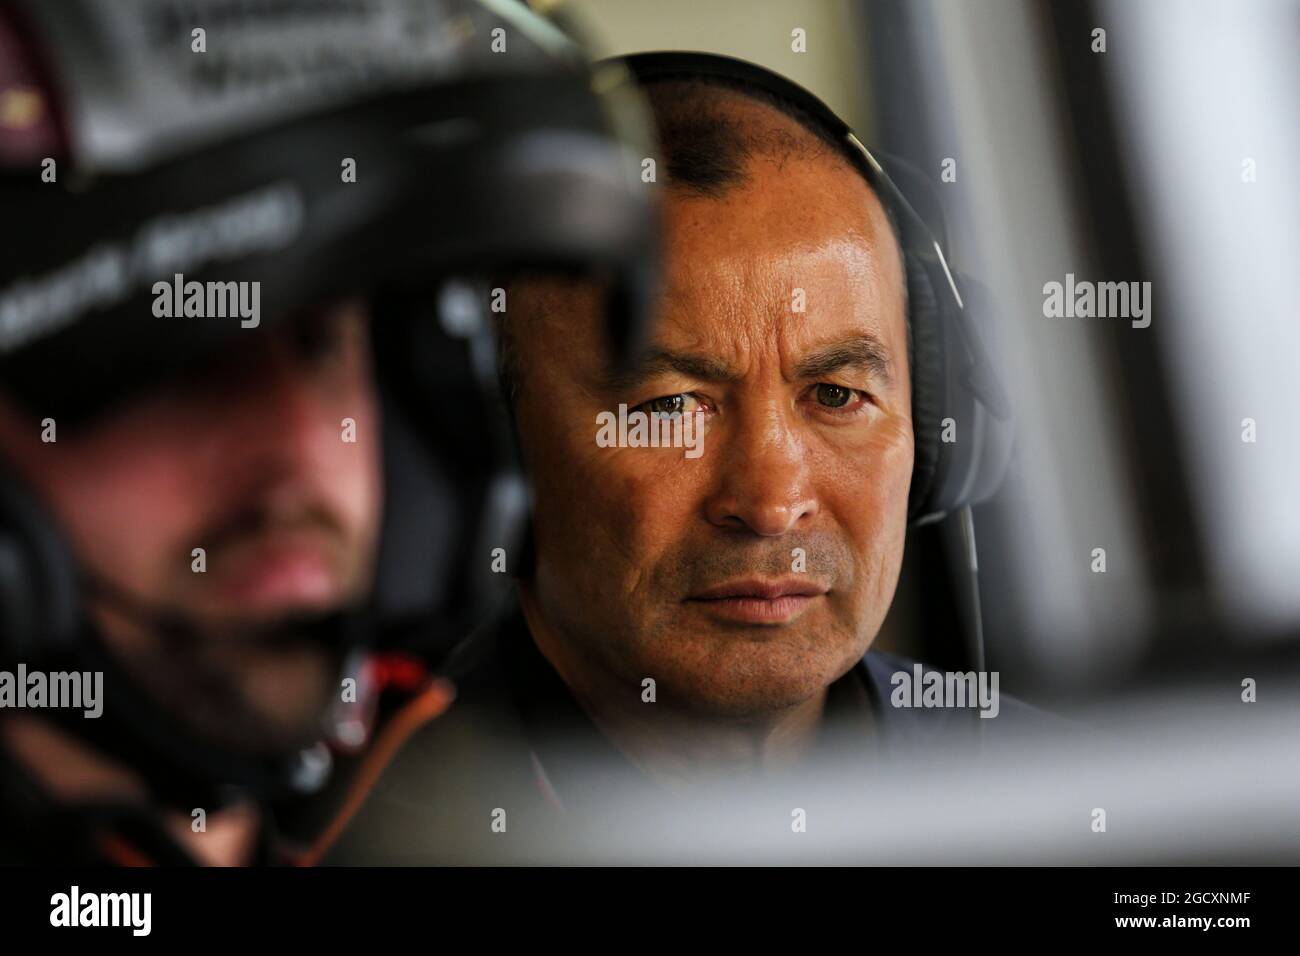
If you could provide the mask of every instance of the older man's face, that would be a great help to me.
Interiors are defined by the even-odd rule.
[[[738,716],[764,714],[804,702],[846,671],[874,639],[891,601],[901,564],[913,454],[903,272],[897,246],[879,202],[858,175],[829,157],[788,159],[781,165],[761,156],[749,163],[747,182],[711,199],[671,191],[666,204],[667,280],[652,359],[628,380],[609,379],[598,332],[598,296],[574,285],[535,288],[513,333],[525,365],[516,406],[523,447],[535,484],[536,574],[524,591],[530,611],[555,637],[562,672],[581,664],[639,695],[643,678],[656,679],[658,699],[705,713]],[[680,447],[598,447],[597,416],[622,404],[645,411],[704,413],[703,454],[689,458]]]

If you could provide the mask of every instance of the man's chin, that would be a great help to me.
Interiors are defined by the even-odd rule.
[[[293,649],[240,649],[244,659],[238,661],[232,673],[241,686],[243,716],[251,732],[261,726],[262,740],[276,742],[278,749],[305,745],[319,738],[324,714],[335,698],[343,665],[341,653],[310,645],[303,645]]]
[[[146,635],[110,630],[109,642],[135,683],[148,693],[161,708],[196,735],[229,749],[250,754],[287,752],[320,739],[323,715],[335,699],[347,649],[335,627],[336,614],[320,621],[314,613],[296,612],[220,621],[189,616],[174,622],[171,641],[155,631]]]
[[[685,650],[671,661],[647,662],[647,675],[659,673],[658,690],[660,700],[670,700],[684,711],[725,719],[763,719],[797,707],[816,697],[842,674],[844,654],[773,639],[740,643],[733,637],[718,641],[711,635],[703,638],[693,651]]]
[[[203,668],[209,679],[195,681],[191,688],[204,699],[191,701],[190,713],[198,717],[195,729],[230,748],[251,753],[281,753],[309,745],[320,738],[324,716],[337,693],[343,665],[343,651],[298,641],[277,646],[259,643],[221,646]]]

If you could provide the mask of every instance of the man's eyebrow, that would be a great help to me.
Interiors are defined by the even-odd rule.
[[[819,347],[800,360],[795,367],[795,377],[801,379],[820,378],[841,370],[855,368],[865,370],[889,384],[894,381],[894,365],[890,351],[874,334],[866,333]]]
[[[676,373],[699,381],[728,383],[738,381],[742,376],[726,362],[704,355],[677,352],[665,349],[655,349],[646,353],[629,368],[621,372],[611,372],[604,378],[604,385],[611,390],[632,388],[657,375],[668,373]]]

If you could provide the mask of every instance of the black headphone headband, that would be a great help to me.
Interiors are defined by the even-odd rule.
[[[940,243],[870,150],[825,103],[803,87],[763,67],[731,57],[694,51],[643,52],[617,58],[639,85],[676,80],[710,80],[762,92],[806,114],[842,148],[898,223],[907,274],[913,374],[913,421],[916,455],[909,507],[909,520],[918,524],[942,519],[954,510],[987,498],[999,485],[1009,456],[1012,432],[1011,407],[988,356]],[[959,285],[975,292],[974,284],[964,279]]]

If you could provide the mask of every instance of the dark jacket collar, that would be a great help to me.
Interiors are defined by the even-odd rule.
[[[619,786],[651,783],[587,716],[557,672],[536,646],[521,612],[516,609],[495,628],[472,639],[479,646],[466,648],[449,663],[455,680],[458,660],[465,679],[478,680],[487,661],[501,669],[498,678],[504,682],[529,742],[539,786],[551,799],[567,805],[574,797],[571,782],[582,778],[584,792],[603,782]],[[958,730],[970,729],[969,712],[906,710],[890,706],[891,676],[899,670],[910,671],[914,663],[906,658],[870,651],[829,688],[820,749],[836,747],[836,754],[860,752],[864,762],[879,754],[930,744]],[[596,766],[599,780],[592,781],[592,768]]]

